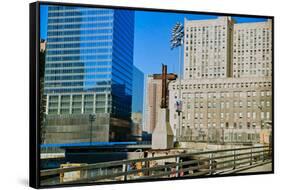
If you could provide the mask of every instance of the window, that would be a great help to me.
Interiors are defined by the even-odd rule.
[[[226,119],[229,119],[229,113],[224,114],[226,115]]]
[[[256,123],[254,121],[252,124],[253,129],[254,128],[256,127]]]
[[[239,107],[242,108],[243,106],[243,102],[241,100],[239,103]]]
[[[243,97],[243,92],[240,92],[239,96],[240,94],[240,97]]]
[[[226,102],[226,108],[229,108],[229,102]]]
[[[266,118],[269,119],[270,119],[270,113],[268,112],[266,112]]]
[[[256,101],[254,99],[252,103],[254,105],[252,105],[255,109],[256,105]]]
[[[213,106],[213,108],[216,108],[216,103],[214,101]]]
[[[264,119],[265,117],[265,113],[263,112],[259,113],[261,114],[261,119]]]
[[[251,112],[248,112],[247,114],[247,118],[250,118],[251,116]]]
[[[253,118],[255,121],[256,117],[256,112],[253,112]]]
[[[240,119],[243,118],[243,112],[242,114],[240,111],[239,116]]]
[[[240,130],[243,126],[241,121],[239,124],[239,125]]]
[[[221,119],[225,118],[224,117],[224,113],[219,114],[221,115]]]

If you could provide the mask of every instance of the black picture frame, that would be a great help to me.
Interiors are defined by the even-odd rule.
[[[133,183],[153,181],[181,180],[199,178],[228,177],[249,175],[272,174],[274,173],[275,154],[274,131],[274,22],[274,16],[260,15],[254,15],[230,13],[207,12],[180,10],[174,10],[150,8],[134,7],[89,4],[69,3],[47,2],[35,2],[29,4],[29,62],[30,60],[29,69],[29,125],[29,185],[34,188],[45,188],[66,187],[92,185],[112,184]],[[143,180],[131,181],[101,182],[87,183],[83,183],[67,185],[59,185],[41,186],[40,183],[40,117],[39,119],[40,111],[40,91],[39,72],[40,68],[39,61],[40,39],[40,5],[51,5],[72,6],[79,7],[102,8],[132,10],[136,10],[156,12],[186,13],[199,14],[203,15],[230,16],[261,18],[267,18],[272,20],[272,127],[272,171],[233,174],[229,174],[210,176],[186,177],[181,178],[161,179],[160,178]]]

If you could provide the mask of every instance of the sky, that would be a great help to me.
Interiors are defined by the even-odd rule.
[[[145,75],[155,73],[161,73],[161,64],[167,64],[168,68],[168,72],[173,72],[177,73],[178,71],[179,48],[171,50],[170,46],[171,30],[175,23],[179,22],[183,23],[185,17],[190,20],[214,19],[218,17],[214,15],[190,14],[185,14],[165,12],[137,11],[135,11],[135,24],[134,47],[134,65],[140,69]],[[40,34],[41,38],[46,39],[47,37],[47,18],[48,10],[47,6],[40,6]],[[238,17],[233,17],[237,23],[266,21],[266,19],[262,18]]]

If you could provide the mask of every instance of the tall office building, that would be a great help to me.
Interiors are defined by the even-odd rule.
[[[131,116],[133,123],[132,133],[133,139],[131,140],[141,140],[143,124],[143,105],[144,85],[144,75],[142,71],[135,66],[133,66],[133,79],[132,90],[133,88],[132,95],[132,118]]]
[[[256,77],[271,76],[272,68],[272,27],[271,20],[267,20],[266,22],[242,23],[234,24],[233,37],[233,44],[232,42],[233,48],[233,77],[237,78],[238,77]]]
[[[184,24],[185,37],[184,42],[184,79],[216,78],[225,78],[231,76],[231,47],[233,24],[234,21],[229,17],[218,17],[217,19],[201,20],[189,20],[185,19]]]
[[[210,78],[243,77],[260,76],[271,76],[271,68],[272,46],[271,42],[272,38],[272,28],[271,19],[264,22],[242,23],[235,23],[235,21],[229,17],[218,17],[217,19],[203,20],[189,20],[185,19],[185,33],[184,56],[184,78],[187,79]]]
[[[133,87],[132,108],[132,112],[138,112],[142,113],[143,111],[143,103],[144,85],[144,75],[142,71],[135,66],[133,66],[133,82],[132,89]]]
[[[179,134],[184,139],[190,141],[231,142],[243,142],[248,143],[257,142],[261,142],[261,134],[270,134],[272,119],[272,79],[271,75],[272,63],[272,31],[271,20],[261,22],[243,23],[236,23],[231,17],[218,17],[217,19],[203,20],[196,20],[192,21],[185,19],[184,68],[184,78],[181,87],[179,87],[178,81],[171,82],[169,86],[170,96],[169,104],[170,112],[170,123],[175,134]],[[181,88],[182,106],[182,114],[179,116],[176,111],[175,103],[179,95],[177,90]]]
[[[93,125],[94,129],[90,132],[93,136],[91,140],[95,141],[126,140],[129,133],[131,124],[132,94],[133,55],[134,37],[134,11],[126,10],[118,10],[95,8],[86,8],[66,6],[48,6],[48,16],[47,45],[45,75],[45,93],[47,97],[47,103],[46,110],[47,116],[46,123],[50,141],[57,140],[59,133],[68,132],[63,135],[61,142],[74,142],[89,141],[89,135],[85,132],[89,130],[89,126]],[[88,115],[96,113],[96,120],[91,122]],[[76,134],[82,131],[85,133]]]
[[[146,79],[146,92],[145,111],[145,126],[144,131],[149,132],[147,133],[152,133],[156,126],[158,120],[158,116],[160,109],[161,100],[162,92],[162,87],[161,83],[162,81],[157,79],[153,79],[153,75],[148,75]]]

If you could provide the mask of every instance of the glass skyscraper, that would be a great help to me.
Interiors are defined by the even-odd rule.
[[[67,122],[67,118],[72,119],[76,117],[86,119],[89,114],[96,114],[98,120],[94,122],[100,127],[104,124],[110,128],[106,130],[110,133],[105,139],[117,139],[121,140],[125,138],[124,136],[120,137],[121,132],[127,133],[123,126],[129,125],[132,109],[132,90],[134,35],[134,11],[126,10],[117,10],[98,8],[89,8],[66,6],[48,6],[48,13],[47,43],[46,54],[45,77],[44,92],[47,98],[46,112],[48,117],[47,122],[50,126],[57,124],[59,119],[65,125],[72,125],[74,122]],[[102,122],[99,125],[99,118],[104,118]],[[90,125],[85,121],[85,126]],[[105,140],[95,140],[98,141],[107,141]]]
[[[133,70],[133,82],[132,89],[133,87],[132,104],[132,112],[140,112],[142,115],[143,111],[143,104],[144,86],[144,76],[143,72],[136,67],[134,65]]]
[[[143,105],[144,85],[144,75],[142,71],[140,70],[135,66],[133,66],[133,81],[132,86],[133,90],[132,95],[132,117],[131,117],[134,124],[132,130],[132,136],[134,137],[133,140],[140,141],[141,141],[142,136],[143,120]]]

